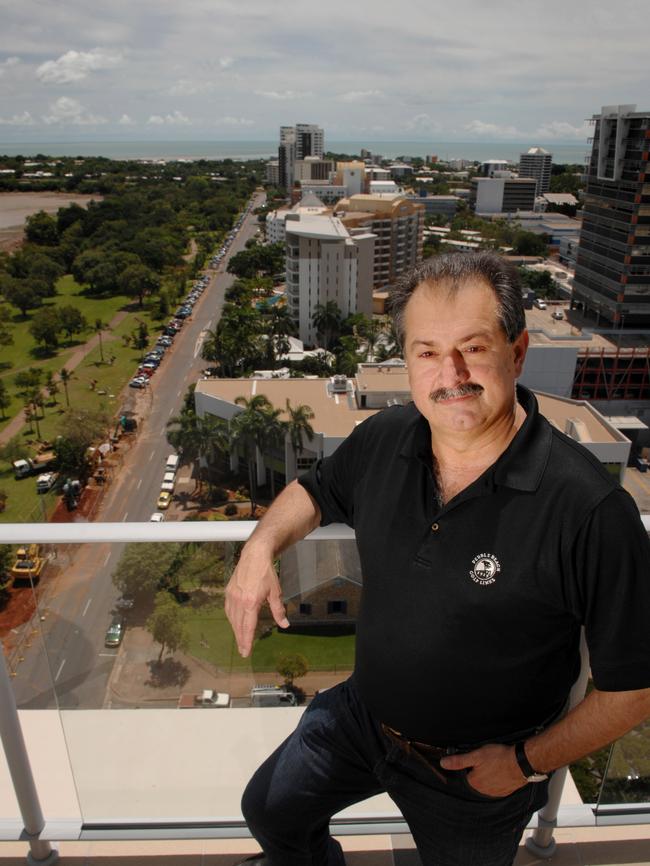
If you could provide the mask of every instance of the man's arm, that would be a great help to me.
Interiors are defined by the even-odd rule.
[[[293,481],[281,492],[257,526],[242,551],[238,565],[232,575],[226,590],[225,611],[233,629],[240,654],[247,658],[251,650],[260,607],[267,600],[276,623],[285,629],[289,624],[281,597],[279,581],[273,565],[274,558],[285,549],[304,537],[320,524],[321,512],[315,500],[297,481]]]
[[[525,751],[529,762],[537,772],[547,772],[569,764],[617,739],[650,717],[650,688],[631,691],[609,692],[594,690],[566,716],[541,733],[526,740]],[[492,796],[506,796],[526,783],[514,754],[514,747],[495,744],[489,744],[468,753],[442,758],[441,765],[450,770],[470,768],[468,782],[480,792]]]

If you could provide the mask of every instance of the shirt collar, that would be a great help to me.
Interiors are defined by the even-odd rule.
[[[517,400],[527,414],[524,422],[507,448],[492,467],[491,474],[495,484],[527,492],[534,492],[541,482],[550,452],[552,433],[550,426],[539,412],[537,401],[533,393],[522,385],[517,385]],[[431,436],[429,424],[412,403],[414,416],[408,423],[400,455],[409,458],[419,458],[431,466]]]

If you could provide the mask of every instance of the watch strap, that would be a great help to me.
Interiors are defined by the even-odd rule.
[[[525,777],[529,781],[541,781],[548,778],[547,774],[541,773],[535,770],[530,763],[525,752],[525,742],[524,740],[516,742],[514,747],[515,751],[515,757],[519,767]]]

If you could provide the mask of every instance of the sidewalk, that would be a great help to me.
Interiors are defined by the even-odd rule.
[[[99,344],[99,336],[96,334],[85,343],[77,349],[64,365],[67,370],[71,372],[79,366],[87,355]],[[17,435],[26,423],[22,411],[15,415],[12,419],[0,433],[0,445],[4,445],[12,438]],[[129,313],[122,311],[114,316],[107,326],[107,330],[111,330],[118,326]],[[41,392],[43,396],[47,396],[47,391],[43,388]],[[105,342],[109,342],[110,338],[104,338]],[[57,375],[54,380],[61,381]]]

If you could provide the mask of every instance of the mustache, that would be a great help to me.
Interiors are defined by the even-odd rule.
[[[434,403],[446,400],[454,399],[470,395],[477,395],[483,392],[484,388],[480,384],[474,383],[464,383],[455,388],[441,388],[434,391],[430,394],[430,398]]]

